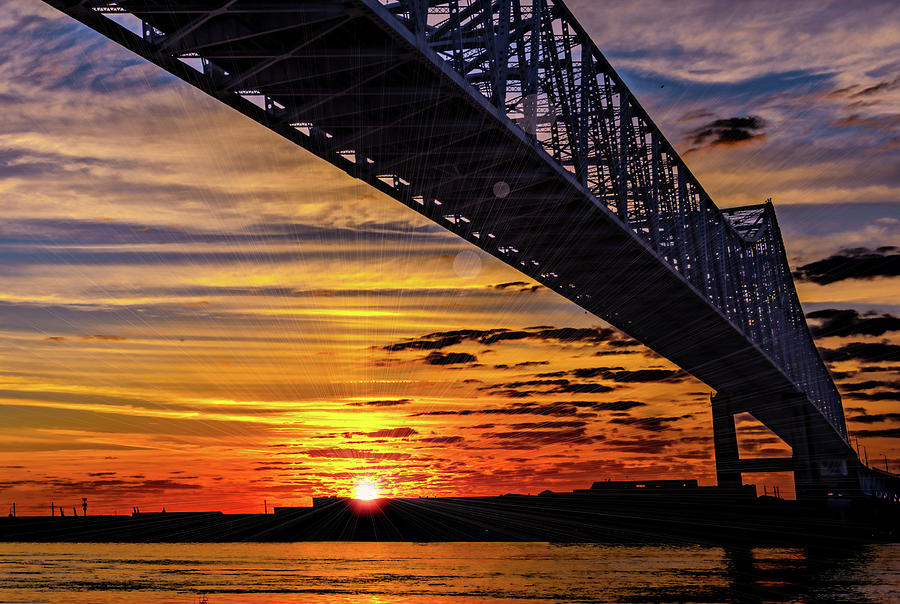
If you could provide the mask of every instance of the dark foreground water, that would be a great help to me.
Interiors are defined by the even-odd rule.
[[[48,544],[0,543],[0,602],[123,603],[197,603],[203,595],[210,604],[241,602],[379,603],[412,602],[460,603],[488,602],[900,602],[900,544],[863,546],[839,551],[784,548],[729,549],[716,547],[656,545],[563,545],[540,543],[434,543],[152,544]]]

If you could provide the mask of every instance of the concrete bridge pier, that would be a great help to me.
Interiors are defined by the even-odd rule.
[[[791,444],[793,453],[795,493],[798,500],[822,500],[828,496],[828,490],[823,476],[822,469],[816,461],[816,457],[813,451],[813,436],[807,409],[796,405],[793,409],[793,438]]]
[[[714,448],[716,465],[717,483],[720,488],[736,489],[742,486],[742,475],[739,467],[740,462],[733,408],[734,398],[724,393],[720,393],[712,398],[712,415]]]

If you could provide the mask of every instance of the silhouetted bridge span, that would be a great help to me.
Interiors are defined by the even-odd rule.
[[[799,305],[772,204],[719,210],[561,0],[232,0],[171,2],[167,0],[45,1],[352,175],[363,180],[615,326],[691,373],[716,391],[712,406],[719,485],[740,486],[742,471],[793,471],[799,497],[864,494],[897,501],[900,488],[897,476],[866,469],[848,443],[841,398],[814,345]],[[736,443],[734,413],[749,412],[791,445],[791,458],[741,461]]]

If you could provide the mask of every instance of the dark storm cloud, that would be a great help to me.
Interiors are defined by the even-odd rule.
[[[547,392],[556,393],[583,394],[586,393],[603,393],[612,391],[614,388],[606,385],[594,383],[576,383],[558,387]]]
[[[487,345],[500,341],[529,339],[567,343],[583,342],[592,343],[601,343],[616,337],[617,333],[614,329],[598,328],[559,328],[557,329],[549,329],[517,331],[497,330],[479,339],[480,343]]]
[[[900,88],[900,78],[895,78],[894,80],[888,81],[882,81],[874,85],[862,89],[857,92],[854,92],[851,96],[856,97],[869,96],[877,93],[895,90]]]
[[[504,364],[494,365],[494,369],[511,369],[527,367],[536,366],[548,365],[550,361],[525,361],[527,362],[522,362],[511,365]]]
[[[859,371],[863,373],[873,373],[888,372],[892,373],[896,372],[900,372],[900,366],[870,366],[866,367],[862,367]]]
[[[403,428],[385,429],[369,432],[346,432],[342,434],[346,438],[350,438],[354,436],[363,436],[373,438],[406,438],[419,434],[417,430],[407,427],[401,427]]]
[[[891,401],[900,401],[900,392],[874,392],[872,393],[851,393],[846,395],[847,398],[851,398],[857,400],[865,400],[874,402]]]
[[[556,393],[602,393],[612,391],[613,387],[597,383],[572,383],[567,379],[537,379],[496,384],[480,387],[479,390],[486,391],[495,396],[525,397],[538,392],[545,394]],[[520,390],[524,387],[541,388],[541,390]]]
[[[587,436],[584,427],[573,428],[552,429],[544,430],[513,430],[501,432],[490,432],[482,433],[481,437],[506,441],[508,445],[518,448],[532,448],[536,446],[557,443],[586,444],[603,438]]]
[[[370,450],[352,449],[332,447],[324,449],[307,449],[299,453],[309,457],[320,458],[345,459],[363,459],[386,460],[403,460],[410,459],[412,455],[405,453],[379,452]]]
[[[364,407],[365,406],[386,407],[403,405],[411,403],[413,399],[393,399],[391,400],[379,400],[360,402],[349,403],[350,406]]]
[[[520,381],[506,383],[502,383],[479,387],[478,390],[491,390],[503,388],[516,389],[525,386],[565,386],[570,384],[570,381],[566,379],[538,379],[534,380]]]
[[[411,417],[425,416],[434,416],[457,415],[463,416],[472,415],[521,415],[526,414],[564,416],[577,414],[577,408],[568,404],[552,404],[539,406],[535,403],[516,403],[508,407],[475,409],[449,410],[442,410],[422,412],[411,414]]]
[[[505,291],[514,291],[518,293],[534,293],[543,288],[543,286],[536,284],[532,284],[522,281],[514,281],[512,282],[508,282],[486,286],[490,289]]]
[[[757,138],[766,136],[760,131],[767,125],[760,116],[750,116],[719,119],[704,124],[690,133],[694,149],[722,145],[732,145],[745,142]]]
[[[637,418],[614,418],[609,420],[610,423],[619,425],[632,426],[641,430],[656,432],[660,432],[666,430],[675,430],[670,425],[681,420],[693,417],[690,415],[683,416],[661,417]]]
[[[636,340],[629,338],[625,338],[623,339],[607,341],[607,345],[616,348],[625,348],[638,347],[642,345],[641,343]]]
[[[826,361],[830,362],[856,360],[867,362],[892,361],[900,360],[900,345],[881,342],[882,343],[875,343],[853,342],[836,349],[820,349],[821,356]]]
[[[851,416],[846,419],[849,422],[860,424],[871,424],[887,422],[900,422],[900,413],[884,413],[880,414],[867,414]]]
[[[892,428],[890,429],[858,430],[853,432],[856,435],[862,437],[872,437],[895,438],[900,438],[900,428]]]
[[[626,400],[622,400],[620,401],[602,403],[596,403],[592,408],[596,410],[622,411],[628,411],[635,408],[648,406],[647,404],[642,402]]]
[[[551,421],[549,422],[531,422],[512,424],[509,427],[513,430],[553,429],[558,428],[580,428],[585,426],[588,424],[583,421]]]
[[[436,350],[458,344],[465,340],[471,340],[476,341],[488,334],[493,333],[489,330],[487,331],[479,330],[455,330],[457,331],[440,332],[429,334],[421,338],[399,343],[391,344],[383,347],[384,350],[391,351],[414,350]]]
[[[616,382],[675,382],[682,381],[688,378],[688,374],[681,370],[646,369],[644,370],[610,372],[603,376]]]
[[[500,290],[506,289],[512,287],[516,288],[528,286],[529,285],[527,282],[519,281],[512,282],[508,282],[487,286],[496,289],[502,289]]]
[[[624,367],[619,366],[617,367],[606,367],[584,368],[572,370],[571,373],[575,377],[583,379],[591,378],[617,371],[624,371]]]
[[[568,374],[581,379],[593,378],[598,377],[620,383],[641,382],[678,382],[688,379],[688,374],[681,370],[655,369],[645,369],[629,371],[620,367],[598,367],[574,369],[568,372],[555,372],[538,374],[539,377],[554,377]]]
[[[474,415],[532,415],[562,417],[597,417],[595,411],[627,411],[647,404],[637,401],[623,400],[610,402],[584,401],[563,401],[546,404],[541,404],[530,402],[519,402],[503,407],[477,409],[445,410],[412,413],[410,417],[428,416],[459,415],[463,416]]]
[[[847,383],[841,384],[840,389],[846,392],[857,392],[865,390],[869,390],[879,388],[884,388],[894,390],[900,390],[900,381],[891,381],[869,380],[868,381],[852,383]]]
[[[900,276],[900,254],[896,246],[884,246],[872,250],[864,247],[841,250],[838,254],[799,267],[794,274],[795,278],[823,285],[850,279],[870,279],[878,277],[895,277]]]
[[[490,396],[499,396],[511,398],[528,398],[539,391],[529,390],[505,389],[501,389],[488,392]]]
[[[458,344],[464,341],[470,341],[485,345],[490,345],[501,341],[535,340],[567,344],[574,343],[600,343],[616,341],[631,341],[620,336],[616,330],[608,328],[548,328],[540,325],[538,328],[530,328],[515,331],[503,328],[484,330],[460,330],[432,333],[410,340],[387,345],[382,348],[388,351],[417,350],[435,350]]]
[[[867,313],[860,315],[857,311],[850,309],[827,309],[808,313],[807,318],[821,321],[819,323],[809,326],[814,337],[840,336],[844,337],[858,335],[880,336],[887,332],[900,331],[900,318],[887,314]]]
[[[461,436],[438,436],[434,437],[429,437],[417,439],[417,442],[423,442],[437,444],[452,444],[461,442],[465,439]]]
[[[896,78],[892,80],[883,80],[874,84],[864,87],[857,85],[851,85],[831,91],[828,96],[851,99],[876,95],[883,92],[888,92],[900,88],[900,78]],[[892,67],[897,70],[897,64]],[[873,73],[869,75],[877,76]]]
[[[602,393],[612,391],[614,387],[594,382],[585,382],[573,383],[568,379],[555,377],[570,374],[579,378],[599,377],[619,383],[650,382],[678,382],[688,379],[688,374],[681,370],[650,369],[627,371],[620,367],[599,367],[577,369],[567,372],[553,372],[536,374],[543,379],[527,380],[481,386],[478,390],[487,391],[492,395],[505,396],[528,396],[537,392],[533,390],[519,390],[524,387],[535,387],[544,388],[541,392],[546,393],[578,394],[583,393]]]
[[[839,381],[848,379],[853,377],[857,375],[859,371],[830,371],[832,378]]]
[[[454,353],[456,352],[443,353],[435,351],[431,353],[424,359],[427,364],[434,365],[438,365],[465,364],[477,362],[477,359],[474,355],[466,353]]]
[[[638,351],[628,350],[602,350],[593,353],[593,355],[598,357],[611,356],[626,355],[630,354],[634,354]],[[650,350],[647,350],[643,353],[649,358],[656,358],[660,355],[657,355]]]

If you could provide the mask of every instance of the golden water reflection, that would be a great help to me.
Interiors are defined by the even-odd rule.
[[[551,602],[879,602],[900,600],[900,544],[821,549],[789,548],[724,548],[693,545],[622,545],[519,543],[454,543],[126,544],[14,544],[0,544],[0,600],[5,602],[136,603],[195,603],[205,597],[208,604],[243,602],[282,604],[288,602],[386,604],[390,603]]]

